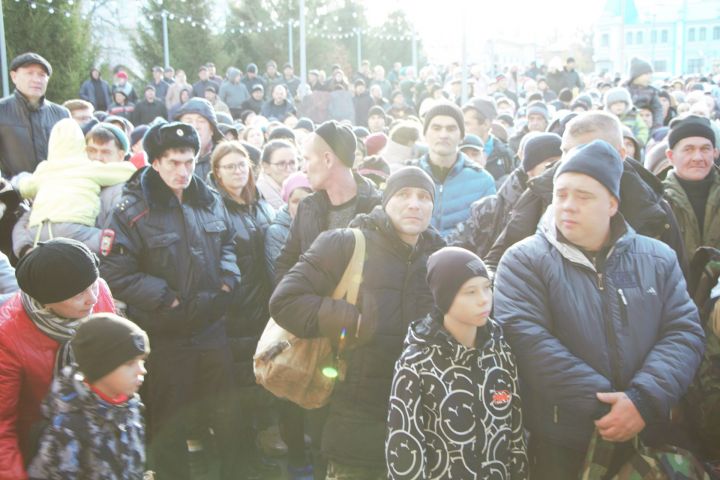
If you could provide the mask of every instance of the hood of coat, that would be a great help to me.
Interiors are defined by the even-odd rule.
[[[78,371],[76,366],[67,366],[56,378],[52,385],[50,394],[46,398],[42,408],[44,417],[51,420],[58,415],[92,412],[111,422],[127,415],[128,403],[136,405],[140,401],[138,395],[132,395],[125,404],[115,405],[107,402],[97,396],[84,381],[82,374]]]
[[[48,143],[48,162],[81,163],[89,163],[90,161],[86,152],[86,143],[82,130],[75,120],[68,117],[57,122],[51,131]]]
[[[590,269],[595,273],[596,267],[581,250],[581,249],[563,239],[555,224],[553,205],[551,204],[544,213],[538,225],[537,232],[541,234],[566,260]],[[608,258],[616,253],[620,253],[627,249],[630,243],[636,234],[635,230],[626,222],[622,214],[618,211],[612,218],[610,222],[611,233],[611,237],[616,239],[612,247],[608,253]]]

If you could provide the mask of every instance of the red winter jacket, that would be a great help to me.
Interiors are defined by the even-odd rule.
[[[56,353],[60,344],[43,334],[30,319],[23,308],[20,293],[18,292],[0,307],[0,480],[24,480],[28,478],[24,466],[27,459],[23,459],[20,446],[28,441],[32,425],[41,419],[41,403],[49,390],[52,379]],[[98,300],[92,312],[115,312],[114,303],[108,285],[101,279]]]

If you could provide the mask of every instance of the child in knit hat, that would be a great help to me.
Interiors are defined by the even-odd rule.
[[[522,418],[515,359],[503,336],[501,328],[490,316],[492,305],[491,281],[482,260],[470,251],[456,247],[445,247],[430,256],[427,263],[427,279],[435,301],[435,311],[411,325],[405,344],[405,350],[396,364],[390,400],[386,454],[389,479],[434,478],[438,479],[467,478],[528,479],[528,463],[523,435]]]
[[[143,477],[145,458],[145,432],[140,399],[137,394],[146,373],[144,362],[150,352],[148,335],[131,321],[110,313],[98,313],[91,316],[81,324],[71,342],[77,365],[67,366],[53,382],[51,390],[43,404],[43,414],[47,423],[40,439],[38,452],[28,468],[29,479],[72,478],[139,479]]]

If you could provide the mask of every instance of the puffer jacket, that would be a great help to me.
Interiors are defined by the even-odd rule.
[[[49,391],[52,380],[56,354],[59,347],[58,343],[41,332],[30,319],[22,306],[21,293],[18,292],[0,307],[0,389],[0,480],[25,480],[27,476],[24,465],[31,459],[23,457],[23,452],[34,450],[33,441],[33,428],[41,419],[41,402]],[[101,280],[97,302],[92,313],[105,312],[115,313],[113,298],[105,281]]]
[[[333,336],[344,326],[352,333],[360,313],[364,324],[375,326],[365,343],[351,346],[352,336],[348,334],[348,348],[344,350],[346,372],[344,380],[336,383],[329,405],[330,414],[322,435],[322,448],[326,457],[346,465],[381,467],[385,464],[383,442],[385,436],[388,402],[394,364],[400,356],[409,324],[430,312],[433,302],[426,280],[426,261],[429,255],[445,244],[432,227],[422,233],[416,246],[412,247],[400,240],[382,207],[378,206],[368,215],[359,215],[350,225],[362,230],[366,240],[366,253],[357,307],[345,301],[329,298],[336,287],[353,253],[355,241],[351,230],[341,229],[323,232],[278,285],[270,301],[271,316],[284,328],[301,337],[327,336],[332,342],[338,340]]]
[[[33,227],[40,225],[45,221],[75,223],[93,227],[100,210],[100,188],[126,182],[137,169],[129,162],[115,162],[105,163],[92,161],[87,157],[85,140],[81,130],[73,119],[62,119],[56,126],[50,138],[49,159],[40,163],[35,172],[31,176],[21,179],[18,186],[23,198],[34,198],[28,226]]]
[[[620,187],[621,199],[619,209],[626,220],[638,233],[661,240],[674,250],[678,258],[682,271],[686,273],[688,263],[679,229],[670,205],[662,197],[663,189],[661,181],[647,170],[638,161],[625,157]],[[557,164],[528,182],[528,187],[515,204],[509,221],[484,259],[488,268],[494,272],[503,254],[508,248],[526,237],[533,235],[541,218],[547,207],[552,201],[554,175]]]
[[[704,337],[697,309],[687,292],[685,280],[673,252],[662,242],[637,234],[618,213],[611,220],[614,241],[606,256],[594,264],[576,247],[560,240],[550,208],[535,235],[509,249],[500,263],[495,279],[495,318],[502,326],[518,361],[520,378],[523,383],[524,415],[529,432],[555,444],[581,451],[586,449],[596,420],[609,411],[609,406],[596,400],[596,392],[624,391],[633,402],[648,426],[642,435],[656,442],[659,438],[649,433],[668,419],[670,411],[685,393],[700,362],[704,347]]]
[[[665,190],[665,197],[671,206],[677,220],[683,239],[687,258],[691,260],[698,247],[705,246],[720,248],[720,168],[713,166],[710,174],[713,178],[706,205],[705,215],[702,233],[700,230],[699,223],[694,210],[682,185],[678,181],[674,170],[669,171],[663,183]]]
[[[3,177],[10,178],[22,172],[33,172],[39,163],[47,158],[49,136],[53,127],[59,120],[70,117],[69,111],[61,106],[42,98],[39,107],[33,107],[30,102],[16,89],[13,95],[0,99],[0,169]]]
[[[233,298],[228,311],[226,329],[236,368],[235,372],[238,385],[251,386],[256,384],[252,360],[260,336],[266,325],[269,316],[268,303],[273,288],[266,270],[264,241],[266,232],[274,216],[274,211],[262,197],[253,205],[240,204],[230,198],[221,188],[220,191],[234,228],[235,251],[241,275],[241,282],[233,293]]]
[[[440,182],[433,174],[427,154],[409,163],[423,169],[433,180],[436,188],[432,224],[440,233],[443,237],[447,237],[457,226],[468,218],[470,211],[469,207],[475,201],[483,197],[496,193],[494,179],[486,170],[470,161],[463,153],[459,152],[457,159],[444,181]]]
[[[328,213],[330,206],[330,201],[325,191],[318,191],[303,199],[299,205],[296,216],[291,225],[289,234],[275,265],[275,284],[277,284],[280,280],[297,261],[301,254],[307,250],[319,235],[327,229]],[[381,195],[372,182],[356,173],[352,173],[357,185],[356,208],[356,214],[371,212],[375,206],[381,204]]]
[[[448,245],[461,247],[472,251],[482,258],[487,254],[509,219],[512,209],[526,188],[528,178],[522,167],[514,171],[499,190],[497,195],[492,195],[479,199],[471,205],[469,218],[458,226],[454,232],[447,239]]]
[[[443,317],[438,311],[410,325],[402,355],[396,364],[390,399],[386,453],[389,476],[391,480],[430,479],[527,479],[529,475],[523,428],[516,362],[499,325],[490,318],[486,326],[488,340],[474,348],[467,348],[456,341],[442,325]]]
[[[277,213],[273,221],[267,229],[265,240],[265,252],[266,268],[270,279],[275,278],[275,268],[276,262],[287,239],[289,234],[292,221],[287,206],[283,206]]]
[[[137,171],[126,184],[121,201],[114,211],[110,226],[116,234],[111,253],[101,259],[101,272],[117,297],[127,304],[128,317],[143,327],[150,335],[153,342],[168,342],[172,345],[183,346],[213,347],[225,343],[224,322],[220,321],[229,302],[230,294],[221,292],[222,284],[234,289],[240,278],[234,248],[234,231],[232,223],[219,195],[195,175],[184,192],[182,205],[153,168],[147,167]],[[181,303],[173,309],[169,307],[176,298]]]
[[[51,479],[122,480],[141,480],[145,469],[145,429],[142,412],[143,406],[137,393],[121,404],[109,403],[93,392],[74,367],[66,367],[59,377],[53,381],[51,392],[43,403],[42,409],[47,425],[40,439],[39,451],[28,468],[29,479]]]

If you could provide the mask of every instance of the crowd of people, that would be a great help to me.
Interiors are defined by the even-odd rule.
[[[111,85],[94,68],[75,98],[58,105],[45,98],[53,65],[37,53],[24,53],[9,65],[15,92],[0,101],[0,479],[387,479],[524,479],[631,478],[635,470],[662,478],[720,478],[720,199],[720,72],[655,80],[650,63],[634,58],[626,75],[578,73],[573,59],[506,69],[489,77],[481,66],[429,65],[418,70],[396,63],[389,70],[366,61],[350,76],[339,64],[298,79],[291,64],[231,66],[221,78],[212,62],[200,66],[192,85],[185,71],[154,66],[151,81],[131,81],[127,69],[116,68]],[[330,343],[336,363],[332,394],[322,408],[308,409],[272,394],[256,382],[257,345],[270,319],[298,339],[324,338]],[[360,247],[362,237],[362,274],[357,301],[335,296]]]

